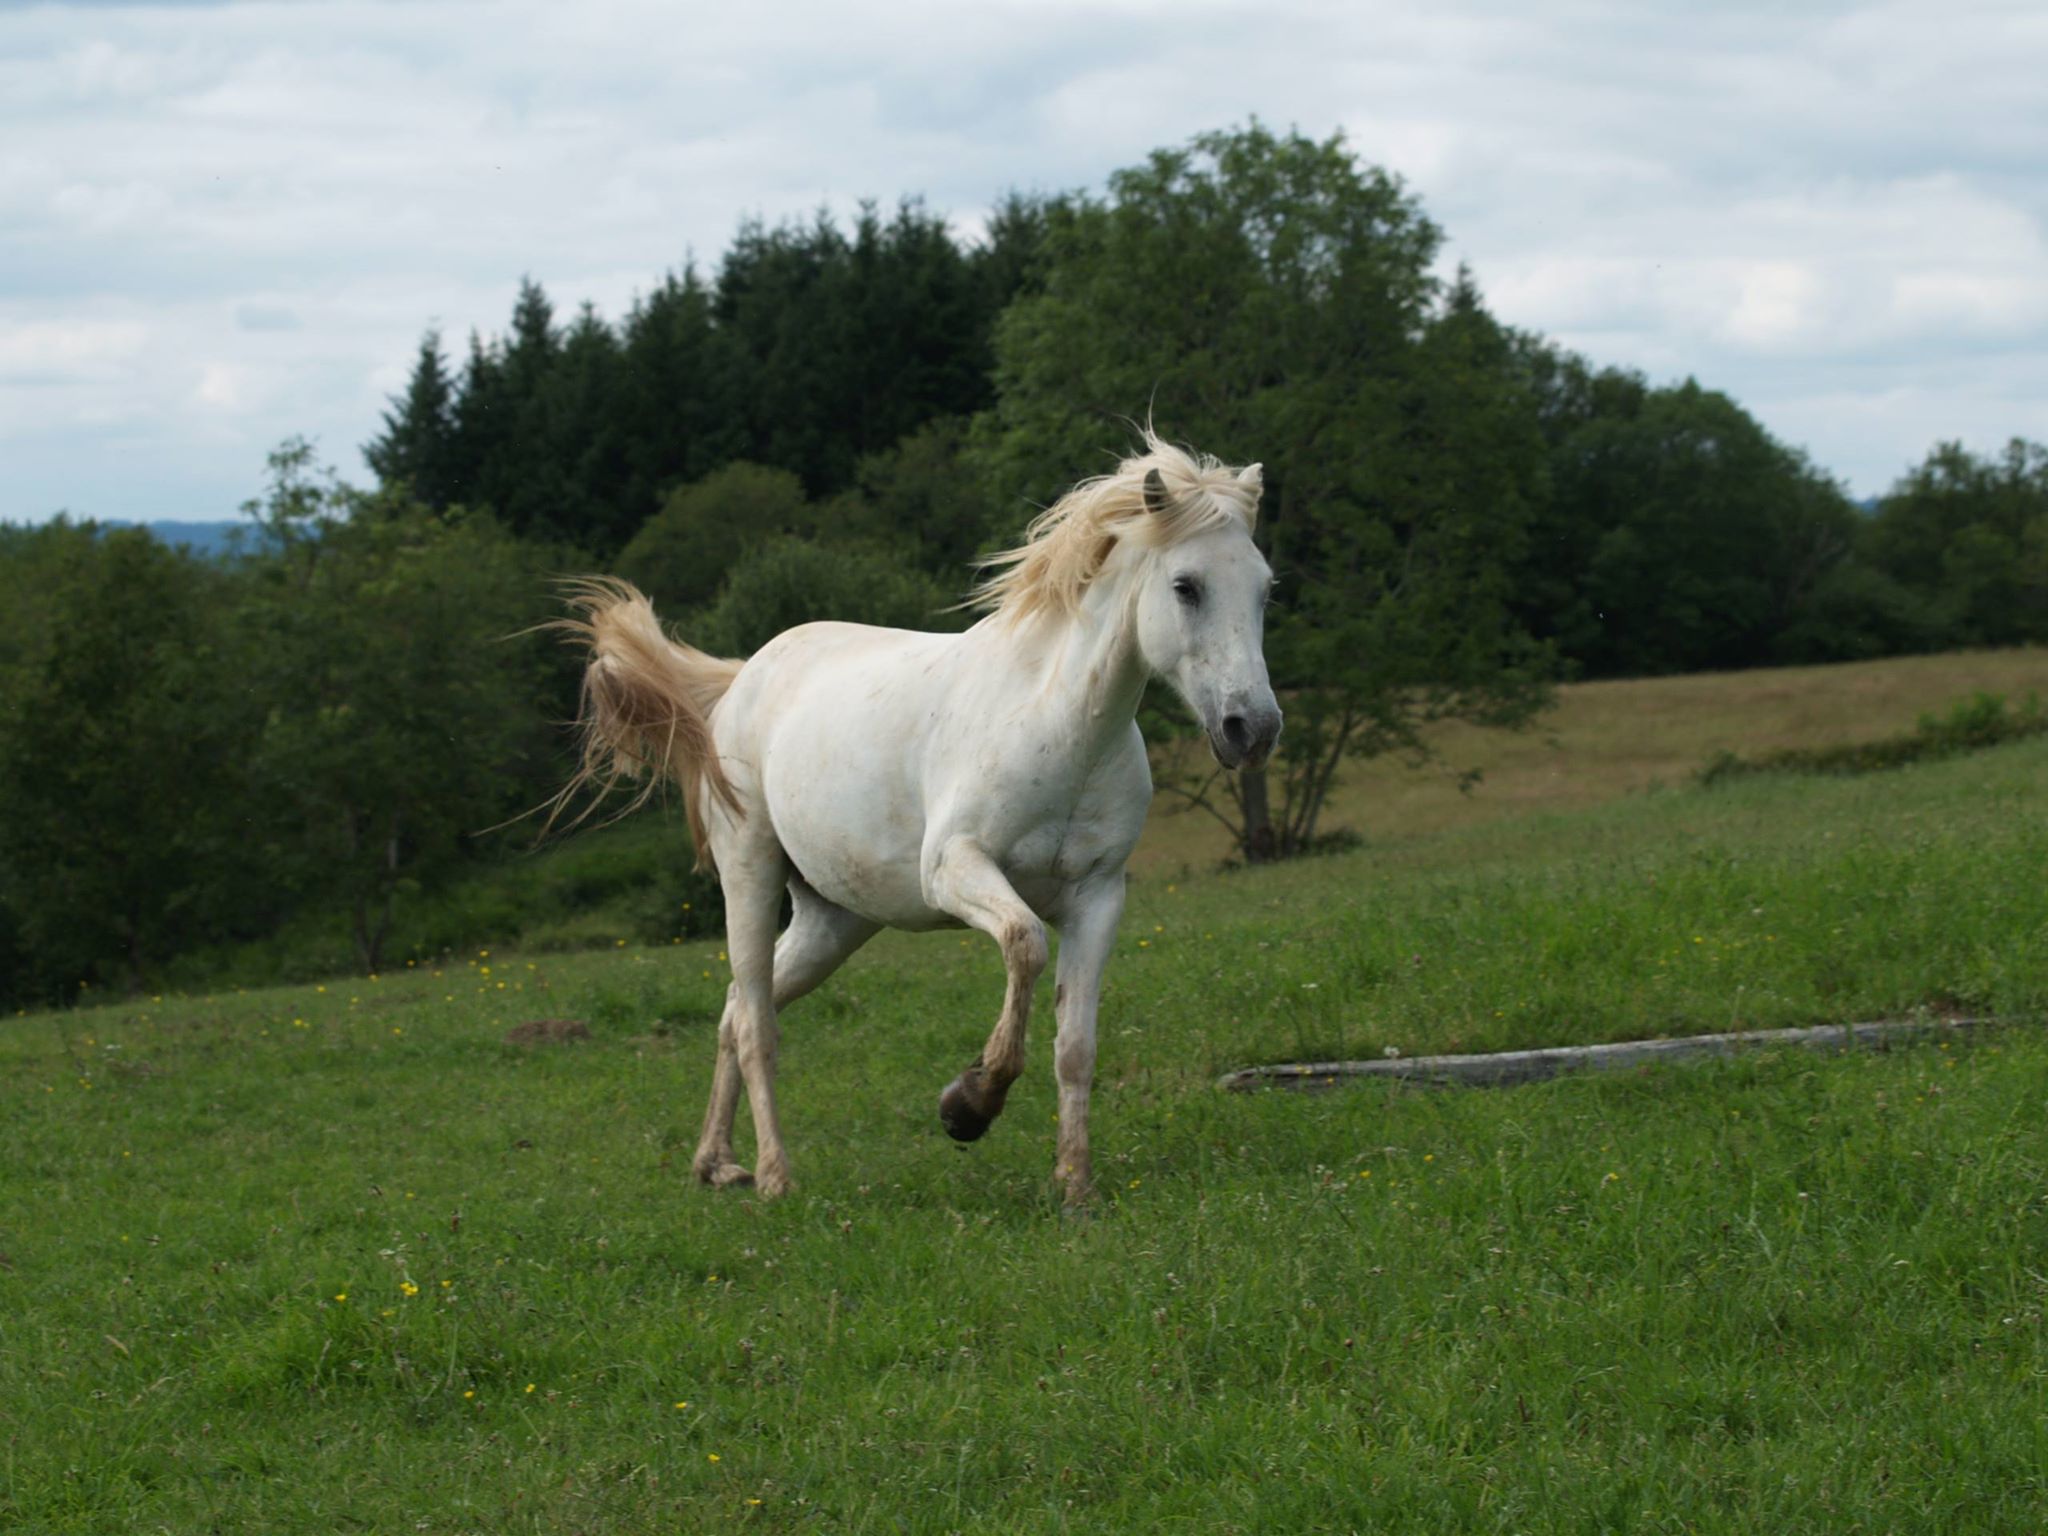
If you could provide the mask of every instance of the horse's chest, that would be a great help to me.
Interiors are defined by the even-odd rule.
[[[1069,884],[1082,876],[1100,860],[1105,845],[1093,826],[1071,820],[1034,827],[1016,839],[1001,862],[1013,879],[1047,879]]]
[[[1142,829],[1150,798],[1149,778],[1140,749],[1133,758],[1123,753],[1081,782],[1064,786],[1026,786],[1015,803],[1030,812],[1018,815],[999,842],[998,860],[1026,900],[1041,906],[1034,894],[1043,894],[1046,900],[1109,865],[1123,863]],[[1034,804],[1031,788],[1050,789]]]

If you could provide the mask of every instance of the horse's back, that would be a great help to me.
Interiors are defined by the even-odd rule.
[[[730,718],[734,729],[752,738],[745,744],[767,751],[786,733],[808,740],[853,729],[884,727],[928,714],[935,691],[935,677],[960,636],[829,621],[799,625],[778,635],[745,663],[714,719]]]

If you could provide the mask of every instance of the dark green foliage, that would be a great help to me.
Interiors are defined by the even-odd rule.
[[[815,497],[847,489],[864,462],[935,420],[966,416],[991,402],[991,327],[1004,304],[1037,279],[1039,246],[1065,204],[1011,195],[996,209],[982,244],[956,242],[943,219],[907,198],[890,218],[864,203],[848,231],[827,216],[775,228],[744,223],[708,285],[691,269],[664,277],[613,330],[586,308],[565,332],[538,284],[523,282],[505,338],[474,339],[460,384],[449,385],[431,332],[411,384],[365,452],[387,486],[404,481],[429,504],[489,507],[513,532],[574,544],[603,556],[621,548],[670,491],[740,458],[788,471]]]
[[[2048,634],[2048,448],[2017,442],[1994,460],[1945,444],[1864,519],[1832,481],[1724,396],[1690,381],[1666,388],[1497,326],[1465,273],[1446,285],[1431,272],[1440,234],[1396,180],[1342,148],[1256,128],[1201,138],[1113,178],[1108,197],[1005,195],[971,245],[912,197],[887,216],[869,202],[845,228],[827,215],[778,227],[746,222],[707,279],[691,266],[662,278],[612,327],[585,308],[565,328],[538,284],[522,282],[505,336],[472,339],[460,379],[450,379],[434,332],[367,454],[381,479],[431,504],[488,507],[511,530],[611,559],[683,488],[741,460],[793,474],[807,498],[836,501],[825,534],[894,546],[952,590],[973,555],[1009,542],[1029,512],[1129,443],[1128,420],[1156,404],[1162,429],[1222,452],[1267,456],[1274,550],[1298,569],[1398,570],[1402,600],[1479,548],[1507,580],[1469,613],[1462,653],[1427,663],[1439,681],[1481,666],[1526,679],[1533,637],[1580,674],[1606,676],[1861,658],[1954,645],[2024,643]],[[1379,596],[1362,589],[1325,608],[1355,630],[1332,645],[1412,652],[1416,634],[1380,634]],[[1293,736],[1297,765],[1341,758],[1360,726],[1340,709],[1323,730],[1313,702]],[[1293,529],[1330,500],[1349,546],[1318,550],[1328,529]],[[1314,815],[1313,775],[1282,819]],[[697,576],[690,602],[709,601],[719,576]],[[1462,526],[1463,553],[1430,529]]]
[[[201,961],[285,932],[324,965],[378,966],[399,907],[446,882],[492,848],[476,835],[545,798],[566,772],[550,722],[568,714],[574,685],[560,648],[517,633],[545,615],[545,574],[558,558],[510,538],[489,518],[429,510],[399,489],[368,496],[338,484],[296,439],[273,455],[268,493],[248,507],[260,531],[233,560],[202,561],[139,532],[56,524],[0,538],[0,996],[10,1003],[79,993],[81,983],[161,984],[168,974],[207,974]]]
[[[455,384],[447,372],[438,331],[430,329],[425,336],[405,394],[384,414],[385,434],[365,447],[365,457],[384,485],[405,489],[431,506],[442,506],[461,499],[455,440]]]
[[[1439,232],[1399,181],[1328,142],[1251,127],[1162,152],[1113,178],[1104,198],[1007,196],[971,245],[915,200],[771,229],[748,223],[716,264],[663,277],[613,326],[583,305],[565,324],[538,283],[523,281],[504,336],[472,338],[456,376],[431,330],[367,454],[383,485],[367,497],[322,477],[299,442],[280,452],[257,539],[211,566],[90,525],[0,531],[0,1000],[46,997],[89,980],[147,981],[265,933],[301,970],[315,931],[339,962],[471,941],[498,921],[469,875],[494,846],[469,835],[545,798],[563,774],[547,724],[571,714],[576,661],[567,649],[501,639],[549,615],[544,575],[611,565],[645,587],[689,638],[738,652],[814,616],[943,628],[975,554],[1012,542],[1031,510],[1131,446],[1134,416],[1155,405],[1161,430],[1229,458],[1267,460],[1262,536],[1282,577],[1268,647],[1290,718],[1279,771],[1228,785],[1241,851],[1254,859],[1323,846],[1322,797],[1349,754],[1421,751],[1421,726],[1447,717],[1508,726],[1530,718],[1556,661],[1595,675],[1728,667],[2048,641],[2048,447],[2017,441],[1992,458],[1943,444],[1869,516],[1726,397],[1691,382],[1665,389],[1501,328],[1468,275],[1438,278]],[[602,898],[600,923],[659,938],[711,888],[649,868],[644,912]],[[518,927],[566,944],[599,936],[547,894]],[[1913,754],[1969,744],[1952,721],[1913,738]]]
[[[1997,457],[1976,458],[1957,443],[1942,443],[1884,499],[1861,540],[1861,552],[1872,568],[1917,597],[1927,612],[1926,628],[1936,644],[1952,646],[2006,645],[2048,642],[2048,447],[2016,439]]]
[[[856,470],[856,495],[837,500],[826,515],[821,528],[829,537],[857,537],[896,548],[949,589],[965,591],[978,556],[1013,543],[1018,535],[1017,518],[1002,513],[969,453],[969,423],[961,417],[941,417],[902,438],[894,447],[863,459]]]
[[[632,457],[618,415],[621,343],[586,304],[566,332],[555,324],[552,305],[539,285],[529,280],[522,283],[507,338],[486,344],[472,336],[469,364],[451,416],[453,437],[447,455],[458,466],[444,499],[426,498],[437,509],[452,502],[490,510],[509,528],[530,538],[588,547],[615,548],[638,523],[645,509],[627,504]],[[385,445],[382,440],[365,450],[375,468]]]
[[[747,655],[789,626],[825,618],[909,628],[953,628],[958,622],[945,614],[958,594],[929,577],[906,557],[919,536],[918,514],[931,518],[934,500],[951,490],[967,494],[966,475],[955,466],[948,437],[929,442],[920,434],[905,443],[909,457],[893,454],[869,461],[866,472],[883,496],[873,503],[854,492],[814,505],[790,472],[738,462],[676,492],[621,553],[613,569],[651,596],[658,610],[694,645],[722,654]]]
[[[211,933],[260,933],[275,885],[261,859],[263,827],[252,802],[248,743],[260,716],[228,624],[229,582],[225,573],[134,530],[101,531],[60,521],[23,538],[10,552],[8,617],[0,634],[0,938],[13,953],[0,998],[73,996],[84,983],[110,980],[134,986],[177,950]]]
[[[693,482],[746,455],[750,443],[742,418],[742,386],[735,337],[713,324],[711,293],[691,267],[679,277],[669,274],[629,311],[623,326],[620,385],[612,406],[615,422],[626,446],[629,479],[619,501],[628,536],[663,502],[666,491]]]
[[[508,847],[399,909],[391,932],[390,954],[424,961],[440,955],[501,946],[536,952],[615,947],[621,939],[650,945],[723,934],[723,893],[715,873],[697,868],[679,802],[671,794],[666,809],[557,837],[539,848]]]
[[[781,535],[809,532],[816,516],[795,474],[743,461],[732,463],[671,494],[657,514],[645,522],[615,560],[614,571],[651,596],[659,612],[674,618],[711,601],[743,554],[762,541]]]
[[[1589,675],[1614,676],[1748,667],[1774,661],[1856,653],[1851,643],[1826,639],[1839,624],[1817,631],[1824,581],[1851,549],[1857,515],[1837,486],[1775,440],[1734,402],[1691,381],[1670,389],[1650,389],[1628,376],[1594,375],[1569,361],[1537,375],[1550,451],[1548,492],[1535,526],[1515,606],[1533,631],[1551,638]],[[1837,583],[1824,592],[1836,611],[1861,596],[1876,608],[1878,595],[1852,593]]]
[[[1897,768],[1914,763],[1960,755],[2048,733],[2048,713],[2034,694],[2009,711],[2002,695],[1980,691],[1954,705],[1946,716],[1923,715],[1912,733],[1872,741],[1817,748],[1784,749],[1749,757],[1721,751],[1699,772],[1698,779],[1703,786],[1763,774],[1851,775]]]
[[[955,598],[921,572],[907,567],[890,551],[821,543],[784,536],[758,544],[734,566],[718,599],[690,628],[689,640],[718,654],[747,656],[782,632],[801,623],[829,619],[906,629],[932,630],[959,628],[959,614],[949,612]]]
[[[564,337],[559,358],[538,387],[538,434],[544,458],[538,493],[530,486],[527,495],[536,512],[527,527],[553,540],[600,548],[614,548],[637,528],[646,509],[627,500],[632,457],[625,429],[616,412],[621,343],[586,304]]]
[[[513,634],[530,620],[542,577],[536,551],[511,541],[489,519],[432,511],[393,492],[374,497],[309,488],[307,450],[295,444],[274,458],[274,485],[261,515],[280,552],[247,568],[239,617],[248,635],[247,679],[267,709],[252,750],[262,798],[297,826],[288,865],[298,889],[334,898],[348,909],[359,965],[377,969],[396,900],[460,863],[468,837],[517,810],[549,763],[545,727],[535,708],[546,682],[538,640]]]
[[[1901,582],[1852,552],[1822,570],[1802,604],[1774,639],[1772,661],[1793,664],[1871,659],[1944,648],[1943,623],[1927,593]]]
[[[2035,643],[2048,637],[2048,448],[2016,440],[1995,458],[1977,458],[1955,443],[1938,446],[1867,518],[1849,505],[1840,488],[1724,396],[1691,383],[1659,390],[1627,370],[1597,370],[1533,337],[1517,340],[1549,454],[1548,486],[1533,523],[1529,560],[1519,580],[1516,610],[1535,633],[1553,638],[1583,674],[1612,676],[1856,659],[1963,646]]]
[[[1775,660],[1829,660],[1959,648],[2039,643],[2048,639],[2048,447],[2014,439],[1999,455],[1979,458],[1953,442],[1939,445],[1882,500],[1871,517],[1853,519],[1848,549],[1822,573],[1807,601],[1776,639]]]
[[[796,472],[814,495],[847,486],[860,457],[883,450],[934,416],[975,410],[989,399],[986,336],[991,313],[968,256],[950,238],[942,220],[907,200],[886,224],[872,204],[862,206],[849,239],[828,219],[770,230],[754,224],[743,226],[719,273],[715,314],[741,341],[750,456]]]

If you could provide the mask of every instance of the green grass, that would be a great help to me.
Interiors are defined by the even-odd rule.
[[[0,1046],[0,1530],[1578,1531],[2034,1530],[2048,1501],[2048,1129],[2048,893],[2048,744],[2035,742],[1865,780],[1753,780],[1457,831],[1290,869],[1137,884],[1106,1001],[1095,1123],[1101,1203],[1089,1218],[1063,1218],[1049,1189],[1053,1100],[1043,997],[1030,1071],[986,1141],[958,1150],[936,1125],[936,1092],[978,1049],[1000,996],[995,957],[979,939],[886,936],[787,1019],[781,1083],[799,1191],[775,1206],[689,1184],[720,983],[715,944],[491,956],[267,992],[142,1001],[9,1021]],[[2015,1027],[1957,1043],[1836,1057],[1789,1051],[1485,1094],[1370,1086],[1318,1097],[1219,1094],[1213,1075],[1251,1060],[1533,1044],[1897,1014],[1918,1008],[2003,1014]],[[592,1043],[526,1053],[500,1043],[507,1025],[542,1015],[588,1019]]]

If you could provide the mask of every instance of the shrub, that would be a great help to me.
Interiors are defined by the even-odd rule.
[[[1900,767],[1911,763],[1953,756],[2048,733],[2048,716],[2038,695],[2030,694],[2020,706],[2009,711],[2003,695],[1980,691],[1953,705],[1946,716],[1922,715],[1911,733],[1865,742],[1817,748],[1783,749],[1748,759],[1727,751],[1718,753],[1698,772],[1698,782],[1707,786],[1762,773],[1797,773],[1815,775],[1851,775]]]
[[[691,642],[720,654],[749,655],[785,629],[816,620],[831,619],[893,627],[926,629],[958,627],[956,617],[946,611],[955,600],[928,575],[906,564],[892,552],[856,545],[822,545],[798,538],[779,538],[759,546],[733,570],[719,598],[691,627]]]

